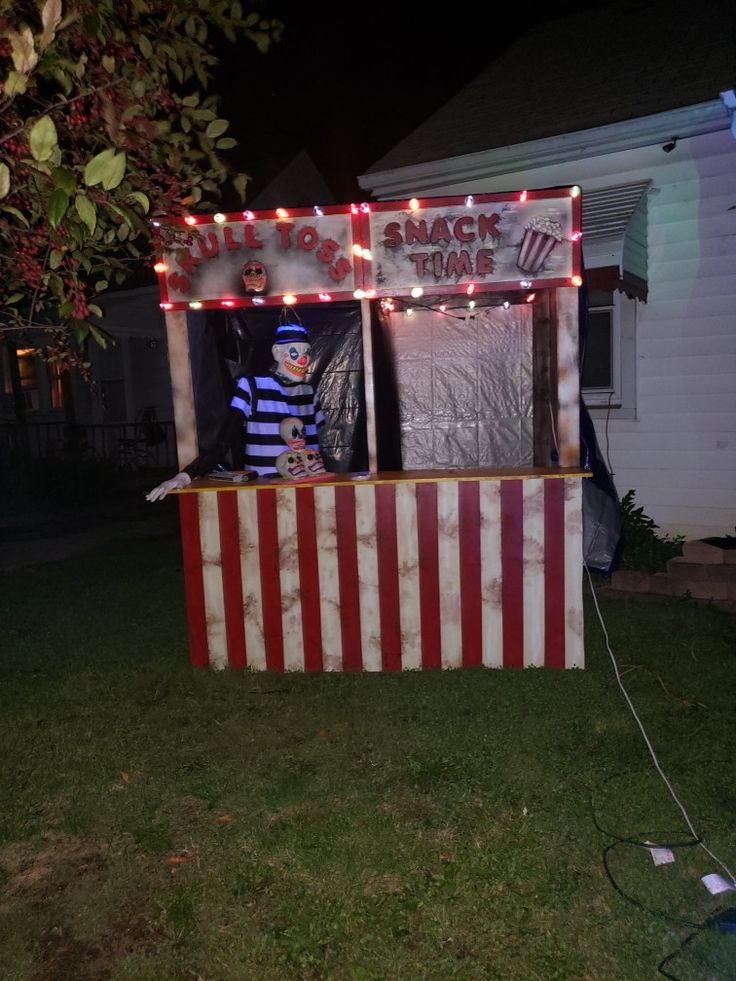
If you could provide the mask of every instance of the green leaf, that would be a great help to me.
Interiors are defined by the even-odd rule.
[[[12,69],[9,73],[5,82],[3,93],[8,98],[25,93],[27,86],[27,76]]]
[[[127,197],[138,203],[141,207],[144,213],[147,214],[150,207],[150,202],[148,197],[140,191],[134,191],[129,193]]]
[[[25,297],[25,293],[18,292],[14,293],[5,299],[4,302],[7,305],[11,305],[16,303]]]
[[[56,186],[70,194],[74,192],[76,184],[76,179],[73,172],[63,167],[57,167],[53,169],[51,176]]]
[[[8,167],[5,163],[0,163],[0,199],[5,197],[9,193],[10,187],[10,171]]]
[[[246,194],[246,186],[251,177],[244,173],[238,173],[232,182],[233,186],[241,201],[244,202]]]
[[[90,332],[92,325],[88,322],[84,320],[73,320],[71,324],[77,343],[81,345],[86,339]]]
[[[215,145],[218,150],[223,150],[231,149],[239,144],[234,138],[227,137],[229,138],[225,138],[217,140]]]
[[[106,291],[109,284],[107,280],[103,279],[98,281],[94,284],[94,288],[96,293],[100,293]]]
[[[68,96],[72,90],[73,84],[69,75],[62,69],[58,67],[51,69],[50,74],[56,81],[66,96]]]
[[[153,55],[153,48],[150,41],[146,35],[140,35],[138,39],[138,46],[145,59],[150,60]]]
[[[115,70],[115,57],[108,55],[104,55],[102,58],[102,63],[103,67],[107,72],[109,74],[113,74]]]
[[[58,142],[57,131],[52,119],[47,115],[36,121],[30,129],[29,140],[31,152],[35,160],[40,161],[48,160]]]
[[[126,156],[124,152],[116,153],[114,148],[108,148],[95,156],[85,166],[84,179],[86,186],[94,186],[101,183],[105,190],[110,190],[118,186],[124,177],[126,164]]]
[[[195,108],[199,105],[200,99],[199,93],[194,93],[190,95],[183,98],[181,102],[184,107],[191,108]]]
[[[77,194],[75,198],[75,208],[80,218],[89,230],[91,236],[94,233],[97,221],[97,214],[96,205],[85,195],[81,194]]]
[[[4,211],[13,215],[19,219],[25,226],[25,227],[30,228],[30,224],[28,220],[24,214],[17,208],[13,206],[9,205],[0,205],[0,208]]]
[[[88,306],[90,313],[99,318],[103,318],[104,314],[102,310],[98,305],[93,303],[89,303]]]
[[[51,194],[49,198],[48,209],[48,214],[49,222],[52,228],[56,229],[66,214],[69,204],[69,195],[61,189],[55,189]]]
[[[56,249],[52,249],[49,259],[49,266],[52,270],[56,270],[61,264],[63,260],[63,254],[60,250]]]
[[[105,332],[95,325],[90,323],[88,325],[90,334],[101,348],[106,349],[109,342],[109,337]],[[102,312],[100,311],[100,316],[102,316]],[[93,308],[90,305],[90,310]]]

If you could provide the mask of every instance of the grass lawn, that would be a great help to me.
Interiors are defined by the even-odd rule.
[[[188,667],[178,539],[120,541],[101,551],[3,578],[0,710],[0,977],[5,980],[269,981],[278,979],[580,981],[656,979],[659,963],[694,932],[690,926],[736,901],[708,895],[698,878],[718,868],[699,846],[678,848],[675,863],[655,868],[648,851],[612,837],[686,842],[687,827],[652,766],[648,753],[614,681],[597,622],[588,611],[585,672],[464,672],[393,675],[282,676],[197,672]],[[627,683],[666,770],[709,848],[736,869],[736,618],[685,600],[603,600],[603,610]],[[664,969],[686,981],[736,977],[736,937],[710,929],[698,933]]]

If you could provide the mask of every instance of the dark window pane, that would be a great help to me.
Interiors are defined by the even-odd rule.
[[[611,315],[609,311],[589,312],[587,320],[587,334],[583,364],[582,377],[582,388],[612,388],[613,384],[612,369],[612,332]]]

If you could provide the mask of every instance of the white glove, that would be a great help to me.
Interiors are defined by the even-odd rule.
[[[174,477],[162,483],[156,487],[146,495],[146,501],[153,502],[164,498],[172,491],[182,489],[192,483],[192,479],[186,472],[180,472]]]

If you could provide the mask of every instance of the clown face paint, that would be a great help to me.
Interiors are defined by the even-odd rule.
[[[306,442],[304,436],[304,424],[302,420],[296,417],[286,417],[280,425],[280,433],[281,437],[292,452],[298,452],[304,450],[306,446]]]
[[[276,364],[276,372],[285,379],[292,382],[304,380],[309,369],[310,359],[310,346],[307,342],[294,341],[281,344],[274,344],[272,348],[272,355]]]
[[[261,262],[254,260],[248,260],[243,267],[242,275],[243,283],[246,293],[253,295],[259,295],[265,293],[267,288],[267,273],[265,268]]]
[[[279,455],[276,459],[275,463],[278,473],[284,478],[290,480],[299,480],[307,477],[308,475],[299,454],[288,451]]]
[[[300,456],[308,474],[311,475],[325,474],[327,472],[322,459],[321,453],[317,450],[313,450],[309,449],[301,453]]]

